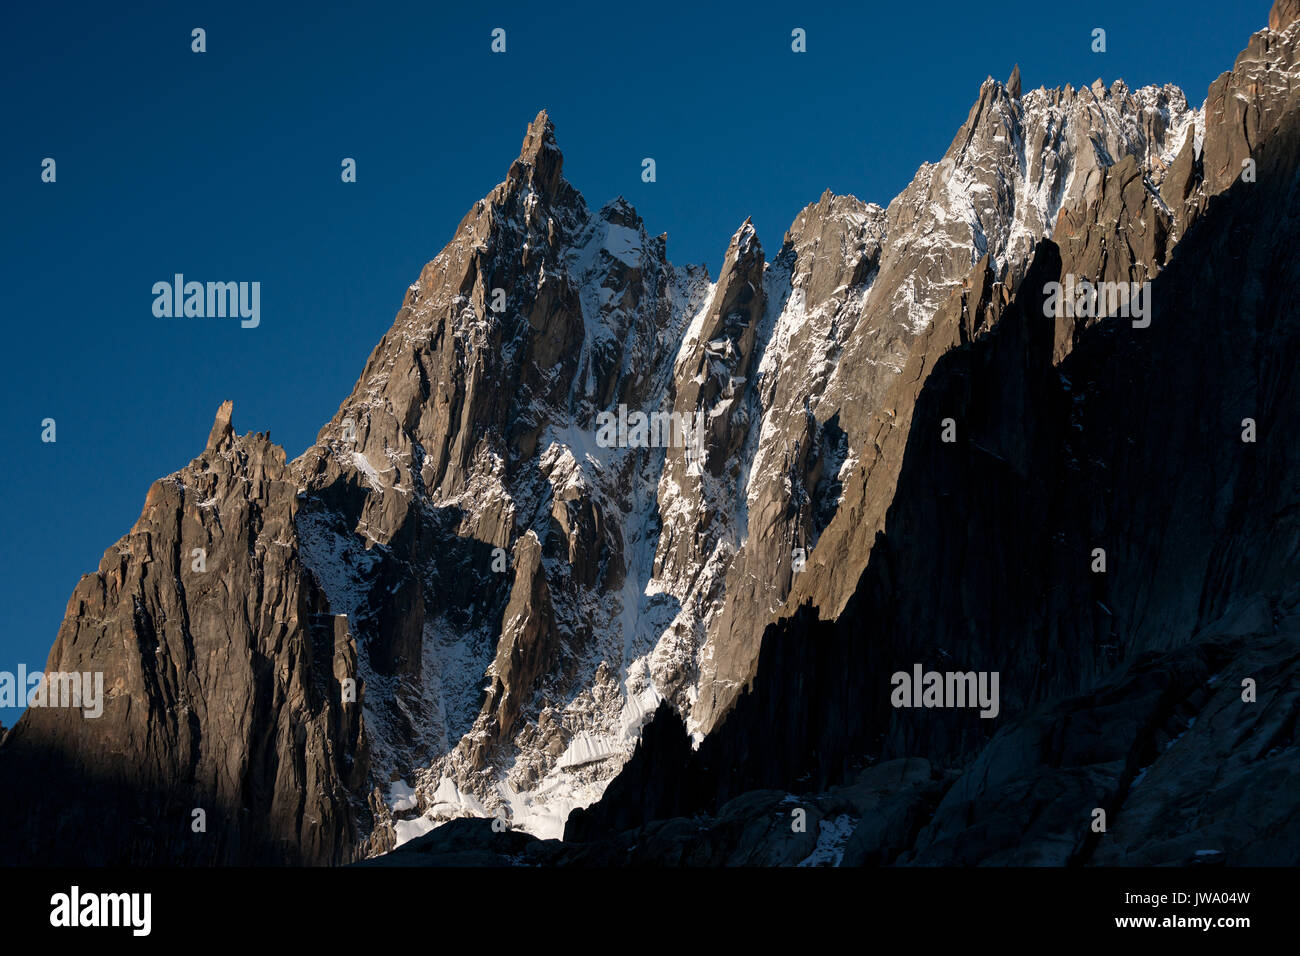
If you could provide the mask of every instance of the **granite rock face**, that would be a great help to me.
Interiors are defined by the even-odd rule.
[[[1276,0],[1270,11],[1268,25],[1270,30],[1276,32],[1282,32],[1300,18],[1300,4],[1293,0]]]
[[[0,812],[22,824],[0,840],[8,858],[106,862],[341,863],[372,855],[399,862],[750,864],[1157,861],[1187,853],[1189,841],[1151,849],[1163,812],[1192,813],[1191,832],[1243,860],[1268,857],[1225,809],[1185,807],[1183,780],[1205,781],[1211,765],[1154,744],[1194,709],[1208,755],[1229,746],[1232,704],[1196,682],[1240,670],[1283,676],[1296,554],[1295,361],[1296,122],[1296,10],[1283,1],[1198,111],[1175,87],[1024,89],[1018,66],[1004,85],[989,78],[948,150],[885,208],[827,192],[800,213],[770,258],[749,220],[732,235],[715,281],[703,267],[677,267],[623,198],[593,210],[568,181],[550,117],[538,114],[503,182],[473,208],[407,291],[398,316],[312,448],[290,463],[265,434],[235,435],[226,404],[200,457],[151,488],[140,520],[75,590],[46,668],[104,673],[105,713],[32,708],[0,742]],[[943,663],[1002,674],[1000,716],[890,708],[890,674]],[[1047,307],[1050,283],[1151,283],[1151,324]],[[1276,691],[1255,742],[1286,750],[1287,696]],[[1277,620],[1229,639],[1210,630],[1243,608],[1269,606]],[[1106,840],[1074,825],[1088,801],[1116,817]],[[1237,768],[1286,776],[1290,765],[1263,750]],[[1078,729],[1099,694],[1119,701],[1102,726]],[[58,808],[41,799],[50,786],[76,796]],[[1240,441],[1243,418],[1257,422],[1256,442]]]
[[[6,858],[51,863],[331,863],[352,858],[359,835],[357,794],[368,778],[363,716],[364,686],[345,704],[341,681],[355,676],[357,649],[345,618],[335,616],[299,555],[297,486],[280,449],[261,434],[235,435],[228,402],[219,411],[205,450],[188,467],[153,484],[134,529],[105,553],[98,570],[77,584],[45,672],[102,672],[105,689],[101,716],[87,717],[83,708],[29,708],[6,738],[0,756],[6,784],[0,791],[7,827]]]
[[[798,611],[766,629],[755,674],[724,722],[693,751],[656,721],[638,752],[598,805],[571,817],[567,835],[590,843],[666,815],[708,814],[748,790],[804,782],[820,788],[848,779],[856,761],[919,757],[962,773],[902,863],[1179,863],[1212,858],[1241,863],[1297,862],[1293,790],[1257,794],[1245,815],[1228,809],[1228,798],[1264,778],[1289,784],[1294,754],[1288,673],[1296,650],[1293,611],[1300,561],[1300,471],[1290,433],[1300,412],[1292,371],[1300,354],[1300,315],[1291,296],[1300,213],[1300,126],[1288,77],[1297,73],[1289,41],[1264,32],[1250,42],[1275,54],[1266,69],[1245,54],[1238,65],[1273,77],[1258,114],[1277,118],[1252,141],[1257,176],[1240,177],[1218,192],[1187,163],[1169,173],[1190,203],[1166,210],[1148,183],[1136,190],[1130,163],[1114,163],[1099,176],[1094,194],[1061,211],[1056,241],[1040,242],[1026,276],[1009,298],[978,265],[908,358],[902,428],[885,425],[865,478],[846,483],[845,503],[818,545],[839,574],[859,556],[860,573],[844,606],[818,599],[832,575],[806,576],[810,591]],[[986,721],[969,711],[892,708],[889,676],[919,663],[928,668],[1000,672],[1001,715]],[[1078,319],[1048,308],[1048,286],[1069,275],[1100,281],[1151,282],[1151,324],[1115,316]],[[647,793],[638,762],[653,762],[665,787]],[[1088,814],[1099,807],[1112,816],[1106,836],[1091,832]],[[1230,89],[1247,81],[1235,72],[1215,82]],[[1247,677],[1259,685],[1255,701],[1241,698]],[[1211,125],[1205,142],[1232,138]]]

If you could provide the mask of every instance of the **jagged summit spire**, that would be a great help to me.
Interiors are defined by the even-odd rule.
[[[528,126],[521,148],[520,156],[511,167],[510,179],[526,179],[540,192],[548,196],[554,194],[561,180],[563,157],[555,139],[554,128],[547,111],[543,108]]]
[[[748,216],[733,235],[729,244],[728,253],[729,259],[734,254],[737,259],[750,260],[756,257],[761,260],[763,254],[761,244],[758,239],[756,230],[752,222],[752,217]]]
[[[554,126],[550,119],[547,111],[543,108],[528,126],[521,149],[520,158],[532,162],[543,149],[558,149],[555,139]]]
[[[1010,96],[1017,99],[1021,96],[1021,76],[1019,67],[1017,62],[1013,68],[1013,70],[1006,84],[1007,91]]]
[[[232,423],[233,409],[233,402],[229,400],[224,400],[218,410],[205,449],[210,452],[216,452],[222,450],[233,437],[234,432]]]

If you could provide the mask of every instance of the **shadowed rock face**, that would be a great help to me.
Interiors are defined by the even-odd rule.
[[[1008,87],[989,79],[941,162],[926,166],[885,211],[871,206],[855,209],[829,195],[799,215],[768,275],[781,309],[760,370],[759,388],[771,388],[749,472],[744,536],[728,569],[720,614],[708,632],[701,658],[699,700],[689,710],[690,729],[704,734],[716,727],[755,673],[763,625],[807,600],[834,616],[851,596],[891,499],[915,398],[937,358],[953,344],[986,333],[1026,272],[1035,244],[1061,228],[1064,211],[1117,204],[1120,186],[1106,187],[1117,164],[1154,191],[1164,188],[1198,121],[1181,92],[1171,86],[1131,91],[1121,82],[1078,89],[1021,91],[1018,74]],[[802,549],[808,570],[793,572],[796,549]]]
[[[387,866],[510,865],[600,866],[1151,865],[1294,865],[1300,854],[1300,815],[1293,796],[1300,779],[1300,758],[1294,745],[1300,653],[1300,587],[1273,601],[1248,602],[1174,651],[1143,654],[1088,692],[1052,702],[1008,723],[966,769],[944,769],[918,757],[883,760],[826,789],[749,789],[707,812],[657,802],[647,822],[618,814],[633,809],[625,784],[651,784],[646,800],[663,800],[663,782],[686,783],[691,771],[684,765],[664,761],[671,749],[661,746],[682,734],[680,720],[666,712],[648,728],[644,744],[596,809],[610,829],[585,830],[593,815],[579,812],[564,841],[537,841],[517,832],[494,833],[486,821],[457,821],[370,863]],[[1256,705],[1243,704],[1241,680],[1246,673],[1259,681]],[[1092,829],[1098,811],[1105,812],[1105,832]]]
[[[911,357],[904,380],[918,382],[906,428],[884,434],[874,473],[895,463],[881,529],[872,542],[868,523],[827,561],[869,555],[844,609],[831,621],[809,606],[767,628],[750,690],[696,752],[656,721],[599,805],[571,816],[567,838],[596,843],[660,817],[707,813],[753,788],[823,788],[852,778],[856,761],[923,757],[940,766],[964,770],[898,863],[1295,863],[1299,858],[1293,672],[1300,641],[1295,612],[1300,578],[1300,462],[1291,434],[1300,412],[1293,370],[1300,355],[1300,316],[1290,291],[1299,276],[1292,251],[1300,237],[1300,131],[1293,88],[1277,76],[1296,73],[1288,36],[1259,34],[1250,43],[1277,52],[1260,115],[1279,118],[1252,143],[1258,174],[1211,195],[1197,178],[1177,184],[1196,209],[1172,254],[1151,239],[1175,219],[1132,183],[1126,162],[1109,167],[1093,200],[1062,215],[1061,244],[1042,242],[1027,276],[1004,308],[976,269],[960,302],[950,302]],[[963,711],[893,709],[888,676],[920,662],[928,668],[1001,672],[1001,716],[989,721]],[[1133,280],[1154,274],[1151,327],[1116,318],[1080,321],[1044,312],[1044,288],[1068,273]],[[859,517],[879,504],[850,484]],[[1246,417],[1274,439],[1241,440]],[[1111,817],[1104,836],[1089,829],[1097,807]],[[958,425],[954,444],[940,440],[946,417]],[[1092,573],[1096,547],[1106,550],[1106,573]],[[1254,701],[1242,700],[1246,678],[1258,684]],[[1230,89],[1246,81],[1229,74],[1215,84]],[[660,789],[639,768],[653,762]],[[1232,138],[1211,127],[1205,141]]]
[[[103,714],[95,719],[69,707],[27,709],[0,749],[6,860],[56,864],[292,862],[318,864],[350,859],[358,837],[356,796],[368,772],[360,690],[354,703],[343,703],[341,680],[356,675],[356,649],[345,618],[336,618],[298,556],[296,486],[280,450],[261,434],[234,435],[229,402],[219,412],[206,448],[188,467],[152,485],[138,523],[77,586],[45,671],[100,672],[104,679]],[[205,812],[206,832],[194,832],[196,808]]]
[[[885,208],[828,192],[799,214],[770,261],[748,220],[732,236],[715,282],[702,267],[677,268],[625,199],[593,211],[566,179],[551,120],[538,114],[503,182],[474,207],[408,290],[396,319],[314,446],[292,463],[264,434],[236,436],[224,405],[201,456],[151,489],[140,520],[75,591],[46,668],[104,673],[104,716],[32,708],[0,743],[4,859],[77,862],[337,863],[394,849],[397,861],[726,863],[1166,860],[1191,846],[1141,850],[1170,806],[1207,838],[1241,825],[1226,810],[1180,805],[1181,779],[1206,781],[1210,766],[1155,745],[1194,710],[1207,753],[1226,753],[1239,728],[1230,697],[1196,683],[1243,669],[1285,676],[1295,552],[1294,422],[1295,311],[1285,296],[1295,277],[1295,9],[1282,1],[1198,112],[1175,87],[1031,89],[988,80],[946,154]],[[1002,672],[1000,718],[889,708],[889,674],[943,663]],[[1045,285],[1069,274],[1097,282],[1154,282],[1153,324],[1044,312]],[[1289,697],[1261,692],[1256,755],[1224,762],[1227,774],[1292,772],[1272,751],[1285,740]],[[699,446],[631,425],[611,448],[600,428],[630,412],[701,421]],[[574,849],[461,821],[420,837],[434,822],[499,814],[538,836],[578,838]],[[1123,822],[1108,844],[1070,829],[1087,800]],[[1117,701],[1101,725],[1077,729],[1100,694]],[[808,829],[790,831],[790,791],[800,793]],[[1271,859],[1249,833],[1239,833],[1240,858]],[[707,812],[705,836],[672,817]],[[1260,423],[1255,445],[1238,440],[1243,417]],[[1092,548],[1106,548],[1108,572],[1088,571]],[[1038,821],[1022,852],[1005,837]]]

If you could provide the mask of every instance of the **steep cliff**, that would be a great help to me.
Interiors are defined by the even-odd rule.
[[[1105,168],[1093,194],[1061,209],[1056,241],[1040,242],[1029,271],[1009,300],[981,263],[915,346],[892,403],[911,406],[900,428],[882,427],[864,479],[846,483],[846,503],[820,540],[825,562],[863,568],[841,610],[824,588],[829,575],[811,575],[802,608],[767,628],[749,688],[723,723],[693,751],[657,721],[599,806],[571,818],[567,837],[587,841],[667,816],[710,811],[754,788],[821,788],[850,780],[861,765],[911,756],[963,772],[905,862],[1190,862],[1197,839],[1233,862],[1295,862],[1295,807],[1287,789],[1253,802],[1249,825],[1220,799],[1200,799],[1205,786],[1239,792],[1253,779],[1295,780],[1294,697],[1287,680],[1298,648],[1294,612],[1300,553],[1300,481],[1292,433],[1300,407],[1292,372],[1300,355],[1300,315],[1290,297],[1300,205],[1294,30],[1260,33],[1210,93],[1226,90],[1241,106],[1209,114],[1205,156],[1232,156],[1240,176],[1216,181],[1182,158],[1174,163],[1165,187],[1185,201],[1171,209],[1126,160]],[[955,709],[916,710],[891,707],[889,676],[917,665],[1000,673],[1001,711],[994,721]],[[1049,306],[1049,285],[1070,275],[1097,281],[1151,282],[1151,319],[1070,317]],[[1188,836],[1144,848],[1133,830],[1155,836],[1163,810],[1175,808]],[[1121,835],[1097,838],[1087,826],[1095,807],[1120,815]],[[1257,698],[1244,700],[1246,678],[1255,681]],[[1187,742],[1164,751],[1185,730]]]
[[[1062,791],[1113,809],[1127,800],[1169,720],[1211,706],[1194,684],[1235,667],[1285,675],[1289,631],[1251,617],[1259,641],[1206,644],[1214,624],[1263,606],[1288,615],[1296,562],[1295,311],[1287,297],[1297,221],[1295,4],[1283,1],[1198,111],[1172,86],[1026,90],[990,79],[939,163],[927,164],[887,207],[826,193],[800,213],[770,258],[748,220],[732,235],[715,281],[703,267],[678,268],[622,198],[593,210],[566,179],[554,127],[544,111],[502,183],[473,208],[409,289],[389,331],[314,444],[292,463],[267,436],[236,436],[224,405],[203,455],[153,487],[134,528],[75,590],[46,669],[103,672],[105,714],[35,709],[0,741],[7,859],[328,864],[479,832],[455,817],[498,817],[541,838],[567,834],[589,845],[585,859],[619,860],[617,834],[683,813],[715,813],[734,823],[781,806],[787,792],[832,794],[816,805],[851,860],[905,863],[998,858],[998,836],[963,843],[962,824],[999,788],[1073,767],[1097,786]],[[999,717],[890,707],[888,676],[913,664],[999,672]],[[1123,700],[1119,748],[1055,765],[1061,726],[1098,694]],[[1150,284],[1150,323],[1049,302],[1051,282]],[[1037,860],[1108,858],[1061,833],[1075,806],[1043,814]],[[999,834],[1038,818],[1038,803],[1001,794],[990,827]],[[738,855],[690,859],[792,862],[808,847],[747,843]],[[1168,762],[1132,819],[1154,819],[1181,779]],[[1289,704],[1269,697],[1267,724],[1286,725]],[[1139,675],[1153,672],[1165,695],[1152,698]]]

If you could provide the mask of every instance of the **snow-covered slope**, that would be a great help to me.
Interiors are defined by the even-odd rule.
[[[593,802],[629,755],[648,716],[667,699],[702,737],[724,716],[753,664],[763,626],[782,606],[840,504],[843,481],[854,469],[871,420],[935,313],[985,255],[1000,283],[1013,288],[1039,239],[1050,236],[1061,210],[1090,196],[1104,170],[1127,155],[1139,162],[1153,193],[1199,116],[1174,87],[1020,91],[1018,75],[1006,85],[989,80],[946,155],[923,169],[887,209],[828,192],[800,213],[770,262],[748,221],[733,236],[716,282],[701,268],[674,268],[629,203],[619,198],[594,213],[561,175],[562,161],[545,113],[532,124],[507,180],[466,216],[452,241],[422,272],[348,400],[295,467],[306,504],[300,523],[304,561],[358,637],[374,786],[371,852],[381,851],[458,815],[499,816],[540,836],[559,836],[569,810]],[[676,447],[604,447],[597,437],[599,415],[624,411],[704,416],[702,458]]]

